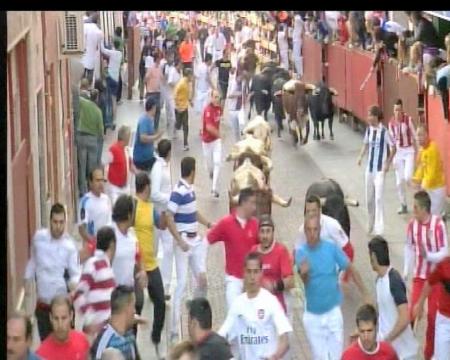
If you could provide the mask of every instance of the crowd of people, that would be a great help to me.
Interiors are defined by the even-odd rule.
[[[51,207],[49,228],[38,230],[32,240],[32,251],[25,272],[26,298],[37,297],[36,308],[9,317],[7,325],[7,356],[12,359],[138,359],[149,357],[140,353],[136,342],[138,325],[150,322],[142,313],[145,288],[153,305],[153,313],[150,339],[158,359],[282,359],[292,357],[294,303],[298,300],[291,295],[297,273],[304,285],[305,303],[302,321],[313,359],[417,359],[419,346],[414,325],[422,315],[425,301],[428,307],[424,359],[450,359],[450,261],[446,228],[442,217],[445,204],[445,179],[439,152],[423,126],[414,124],[398,100],[388,127],[383,126],[381,110],[375,105],[368,110],[368,125],[358,163],[367,152],[366,187],[370,239],[366,256],[376,274],[375,298],[371,297],[359,272],[352,263],[353,248],[340,223],[321,212],[322,200],[313,194],[305,198],[304,222],[301,226],[295,248],[290,250],[275,238],[275,222],[268,213],[255,218],[257,204],[255,191],[248,188],[239,191],[237,207],[218,221],[198,208],[195,183],[199,160],[186,155],[178,165],[172,162],[172,143],[177,140],[177,131],[183,130],[183,150],[189,152],[189,108],[200,117],[203,158],[211,183],[211,196],[218,199],[222,150],[221,122],[226,108],[235,139],[239,141],[245,120],[241,110],[250,104],[250,82],[257,69],[258,62],[253,29],[246,19],[238,19],[233,29],[226,22],[207,28],[191,19],[177,25],[174,18],[143,18],[139,92],[144,108],[136,127],[133,151],[129,150],[132,130],[124,125],[117,130],[117,141],[103,150],[103,136],[107,127],[113,129],[121,92],[121,69],[124,48],[120,28],[116,32],[112,49],[106,49],[101,31],[96,26],[98,14],[93,12],[86,21],[86,52],[78,102],[77,133],[80,196],[78,230],[82,245],[80,250],[66,228],[66,212],[63,204],[57,203]],[[395,168],[401,215],[408,213],[405,191],[407,185],[415,190],[412,217],[405,231],[405,251],[403,275],[391,266],[388,242],[384,237],[383,200],[384,178],[392,163]],[[207,247],[222,241],[225,249],[225,269],[226,319],[216,333],[212,328],[212,309],[207,297]],[[351,344],[345,350],[342,281],[355,282],[364,304],[355,313],[357,331]],[[301,77],[301,39],[305,33],[319,34],[324,31],[320,21],[299,13],[293,17],[294,72]],[[287,56],[289,16],[277,14],[280,66],[291,69]],[[97,50],[107,57],[106,87],[95,79],[93,60]],[[35,354],[31,352],[32,328],[30,317],[34,313],[41,343]],[[188,316],[188,340],[181,337],[181,312],[186,305]],[[184,304],[190,272],[194,284],[193,299]],[[168,354],[160,345],[165,325],[170,335]],[[172,179],[171,169],[180,166],[181,179]],[[171,292],[173,265],[177,279],[175,289]],[[108,93],[99,107],[100,88]],[[355,30],[362,45],[366,44],[362,31]],[[407,296],[407,281],[412,281],[412,294]],[[160,265],[157,257],[159,245],[163,253]],[[74,329],[75,318],[81,325],[80,331]],[[202,238],[200,225],[206,229],[206,236]]]

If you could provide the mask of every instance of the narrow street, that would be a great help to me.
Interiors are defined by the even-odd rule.
[[[371,293],[374,292],[374,274],[371,269],[367,254],[366,214],[364,188],[364,168],[357,166],[356,161],[362,142],[362,132],[356,132],[346,123],[341,124],[334,119],[335,141],[328,140],[328,129],[325,130],[326,139],[320,142],[311,140],[306,146],[295,148],[287,132],[279,139],[273,134],[274,149],[272,155],[274,166],[271,176],[272,189],[285,198],[293,195],[293,203],[288,209],[273,206],[272,213],[276,228],[276,239],[284,244],[291,250],[294,245],[299,226],[303,220],[304,196],[309,185],[323,177],[330,177],[338,181],[347,195],[359,200],[360,206],[356,208],[350,208],[351,222],[351,240],[355,248],[355,263]],[[228,189],[232,171],[232,164],[223,162],[220,178],[220,199],[212,198],[210,194],[210,181],[207,175],[203,158],[199,133],[201,120],[191,110],[190,117],[190,151],[184,152],[182,148],[181,130],[177,140],[173,140],[172,161],[172,175],[175,182],[180,176],[179,163],[184,156],[194,156],[197,160],[197,172],[195,184],[199,208],[213,222],[228,213]],[[392,266],[402,270],[403,246],[408,216],[397,215],[398,202],[395,186],[395,175],[391,170],[387,176],[385,191],[385,236],[390,244]],[[207,265],[208,275],[208,297],[213,309],[213,328],[218,329],[226,317],[224,287],[224,251],[222,245],[215,245],[209,248]],[[303,306],[300,300],[302,295],[298,290],[295,294],[294,337],[292,344],[294,359],[311,359],[309,349],[301,321],[301,317]],[[346,340],[355,329],[354,320],[355,310],[362,302],[355,286],[352,284],[344,287],[345,297],[343,308]],[[135,131],[137,120],[143,109],[143,105],[137,100],[126,101],[118,107],[117,127],[126,123]],[[142,326],[138,335],[138,343],[140,350],[145,357],[151,359],[154,351],[150,341],[150,326]],[[226,112],[224,118],[225,137],[222,158],[226,157],[233,142]],[[143,314],[152,321],[152,307],[147,295]],[[184,310],[183,317],[183,336],[187,336],[187,316]],[[112,142],[115,133],[109,132],[105,148]],[[161,117],[161,126],[165,127],[165,114],[163,110]],[[162,343],[167,345],[168,333],[166,325],[166,336]],[[269,120],[274,127],[273,116],[270,112]],[[411,205],[412,195],[409,191],[408,198]],[[166,324],[170,313],[168,308]],[[176,281],[174,272],[173,286]],[[423,330],[421,325],[421,340]]]

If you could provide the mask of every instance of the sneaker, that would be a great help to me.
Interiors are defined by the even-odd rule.
[[[407,206],[405,205],[401,205],[401,207],[397,210],[397,214],[401,215],[402,214],[406,214],[408,213],[407,208]]]
[[[189,151],[189,146],[187,145],[184,146],[184,151]]]

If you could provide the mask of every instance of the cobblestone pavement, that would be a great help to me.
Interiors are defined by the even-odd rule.
[[[348,125],[334,121],[335,141],[330,141],[326,130],[327,139],[320,142],[311,140],[307,145],[295,149],[286,130],[279,141],[273,133],[274,150],[272,155],[274,166],[270,179],[273,191],[286,198],[293,195],[293,203],[288,209],[273,206],[272,213],[276,228],[276,239],[286,245],[289,249],[293,248],[299,225],[303,222],[304,195],[308,186],[313,182],[325,176],[333,178],[339,182],[346,194],[359,200],[360,208],[350,208],[351,224],[351,240],[355,248],[355,264],[367,286],[373,295],[375,276],[370,266],[367,250],[368,237],[365,232],[367,213],[365,209],[363,168],[358,168],[356,161],[362,142],[362,133],[353,131]],[[190,117],[189,151],[184,152],[182,148],[182,133],[172,143],[172,175],[175,182],[180,176],[179,166],[181,158],[188,155],[197,158],[197,173],[195,184],[199,210],[211,221],[215,221],[228,213],[228,190],[233,164],[223,162],[219,179],[220,196],[218,200],[210,196],[211,183],[207,174],[201,148],[201,140],[199,135],[200,119],[192,111]],[[404,237],[406,224],[410,215],[399,216],[395,213],[398,206],[394,175],[392,171],[387,176],[385,187],[385,236],[390,244],[392,265],[401,271]],[[213,308],[213,328],[217,330],[226,317],[224,287],[224,252],[222,243],[209,247],[207,263],[208,289],[208,298]],[[291,343],[291,350],[292,359],[312,359],[301,321],[303,311],[302,294],[301,290],[295,290],[293,298],[293,320],[294,332]],[[346,340],[355,327],[354,318],[357,307],[362,303],[354,284],[343,286],[344,301],[342,306]],[[156,359],[155,353],[150,341],[150,330],[152,322],[152,306],[146,294],[143,315],[149,318],[149,325],[140,327],[138,335],[138,346],[144,359]],[[135,130],[138,117],[143,111],[143,104],[138,100],[125,101],[118,108],[117,127],[125,123]],[[225,112],[223,127],[224,141],[222,159],[229,153],[233,140]],[[163,353],[167,350],[170,307],[168,307],[162,345]],[[183,337],[187,336],[186,326],[187,314],[183,308],[182,323]],[[108,132],[105,148],[113,141],[116,133]],[[165,115],[163,110],[161,117],[161,126],[165,126]],[[419,336],[423,340],[423,322],[419,328]],[[274,127],[272,113],[269,120]],[[191,284],[187,294],[191,295]],[[205,234],[205,229],[201,228],[201,233]],[[409,192],[409,205],[412,197]]]

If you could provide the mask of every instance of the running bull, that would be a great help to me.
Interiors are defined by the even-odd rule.
[[[272,161],[267,155],[267,154],[264,142],[259,139],[257,139],[252,135],[246,135],[246,137],[232,146],[230,154],[227,156],[226,161],[237,160],[241,163],[243,154],[251,154],[261,162],[261,167],[266,175],[271,171],[273,166]],[[257,166],[260,164],[254,164]]]
[[[243,134],[251,134],[255,138],[261,140],[264,144],[264,149],[266,154],[270,154],[272,149],[271,132],[271,128],[268,122],[264,120],[263,116],[258,115],[247,124],[243,130]]]
[[[288,125],[296,145],[299,141],[303,145],[307,143],[309,134],[309,123],[307,107],[308,101],[308,93],[316,88],[313,84],[308,84],[298,80],[289,80],[283,85],[282,92],[282,98],[283,106],[288,118]],[[304,127],[306,131],[306,136],[303,138],[303,131]]]
[[[251,158],[246,158],[240,166],[234,171],[231,183],[230,193],[232,205],[237,204],[240,191],[246,188],[250,188],[256,191],[256,190],[269,191],[269,186],[266,181],[266,178],[262,170],[252,164]],[[283,207],[289,207],[292,201],[292,197],[287,200],[285,200],[276,194],[272,193],[271,201]]]
[[[313,139],[316,140],[325,139],[324,130],[324,123],[327,118],[330,134],[330,139],[334,141],[334,137],[332,127],[333,122],[334,108],[332,100],[332,96],[338,95],[337,91],[333,88],[329,88],[323,83],[325,82],[320,81],[312,92],[308,99],[308,108],[311,119],[313,121],[314,131]],[[321,127],[322,133],[320,136],[319,127],[319,122],[321,122]]]

